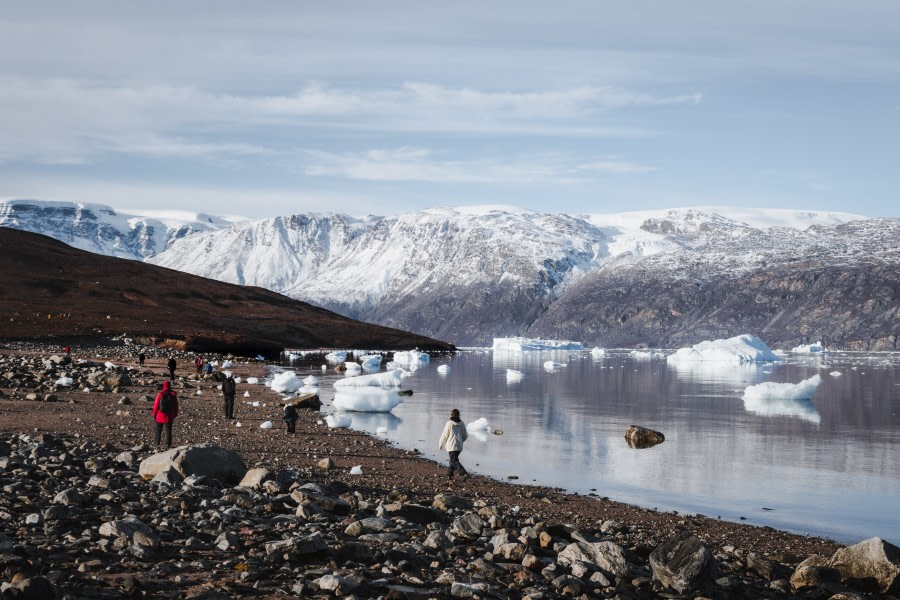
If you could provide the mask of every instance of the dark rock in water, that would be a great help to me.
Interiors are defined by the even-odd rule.
[[[698,591],[711,597],[717,572],[716,562],[708,548],[697,538],[683,530],[671,536],[651,553],[649,559],[654,579],[665,587],[672,589],[681,594],[687,594]]]
[[[626,441],[630,447],[640,449],[649,448],[661,443],[665,440],[664,435],[660,432],[635,425],[631,425],[625,433],[625,437]]]
[[[413,390],[401,390],[397,392],[398,397],[399,396],[412,396],[413,394]]]

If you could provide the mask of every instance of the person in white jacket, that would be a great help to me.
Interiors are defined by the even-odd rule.
[[[448,450],[449,455],[448,480],[451,480],[457,470],[464,479],[468,479],[469,474],[459,461],[459,456],[463,448],[463,444],[467,439],[468,435],[465,423],[461,422],[459,409],[453,409],[440,437],[439,448]]]

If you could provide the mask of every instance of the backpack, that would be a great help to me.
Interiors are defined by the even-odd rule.
[[[175,403],[173,395],[171,391],[164,391],[160,399],[158,410],[163,413],[170,414],[174,411],[174,405]]]

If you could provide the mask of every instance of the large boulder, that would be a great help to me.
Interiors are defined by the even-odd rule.
[[[840,549],[833,556],[830,562],[830,566],[838,570],[844,582],[855,584],[861,587],[900,597],[900,548],[877,537],[873,537],[854,545]]]
[[[558,555],[557,560],[560,564],[568,566],[578,562],[591,564],[619,580],[623,579],[627,573],[627,567],[624,552],[621,547],[611,542],[605,541],[592,543],[578,542],[572,543],[565,547]]]
[[[709,596],[713,593],[717,569],[715,559],[707,547],[698,538],[683,530],[672,535],[652,552],[649,557],[653,578],[664,586],[674,590],[680,594],[687,594],[699,591]]]
[[[155,454],[141,461],[139,468],[139,473],[144,480],[152,480],[159,472],[172,468],[184,477],[195,476],[218,480],[225,483],[234,484],[240,482],[247,472],[247,467],[239,454],[221,447],[206,443],[197,445],[183,446]]]

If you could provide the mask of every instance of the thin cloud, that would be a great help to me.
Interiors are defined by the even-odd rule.
[[[403,147],[395,149],[376,149],[358,153],[334,153],[312,150],[304,151],[307,161],[302,170],[305,175],[373,181],[448,183],[514,184],[544,182],[557,183],[583,182],[602,174],[634,174],[652,172],[655,168],[622,161],[598,160],[580,164],[559,156],[529,156],[497,159],[469,160],[452,159],[424,148]]]

